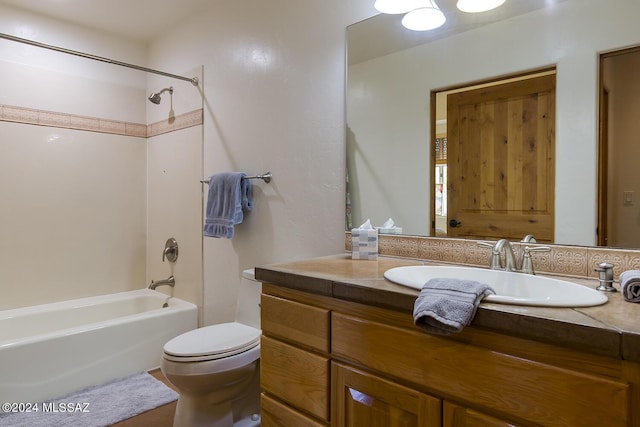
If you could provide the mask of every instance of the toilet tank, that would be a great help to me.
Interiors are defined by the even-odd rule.
[[[241,279],[236,308],[235,321],[240,323],[260,329],[260,299],[262,287],[261,283],[255,280],[254,268],[243,270]]]

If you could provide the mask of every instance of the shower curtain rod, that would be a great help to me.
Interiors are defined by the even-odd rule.
[[[198,86],[199,82],[197,77],[190,78],[149,68],[139,66],[103,57],[69,49],[43,43],[15,36],[3,33],[0,33],[0,37],[9,40],[56,51],[81,57],[107,63],[121,66],[173,78],[191,82],[194,86]]]

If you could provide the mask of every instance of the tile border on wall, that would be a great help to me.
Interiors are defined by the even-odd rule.
[[[203,109],[199,109],[176,116],[172,116],[166,120],[154,123],[149,125],[92,117],[7,105],[0,104],[0,121],[77,130],[145,138],[159,135],[194,126],[203,125]]]
[[[165,120],[147,125],[147,137],[155,136],[186,128],[203,124],[203,109],[200,109],[185,113],[180,115],[171,117]]]
[[[600,262],[611,262],[614,266],[614,276],[616,280],[623,271],[634,269],[640,269],[640,250],[561,245],[550,245],[550,251],[533,253],[535,272],[583,278],[597,278],[598,274],[594,270]],[[379,251],[380,255],[427,260],[473,266],[489,267],[489,249],[477,245],[477,240],[453,238],[399,235],[379,235]],[[351,253],[351,232],[345,231],[345,250]],[[519,260],[525,245],[521,243],[513,243],[514,249]],[[530,246],[547,246],[539,244],[526,244]]]

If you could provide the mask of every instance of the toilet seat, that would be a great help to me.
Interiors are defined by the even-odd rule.
[[[243,353],[259,345],[261,330],[235,322],[231,322],[204,327],[187,332],[172,339],[165,344],[163,357],[167,360],[178,362],[197,362],[219,360]]]

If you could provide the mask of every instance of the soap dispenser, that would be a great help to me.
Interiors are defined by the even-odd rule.
[[[597,286],[596,290],[606,292],[614,292],[618,291],[613,287],[613,264],[606,262],[602,262],[593,270],[599,273],[599,280],[600,284]]]

